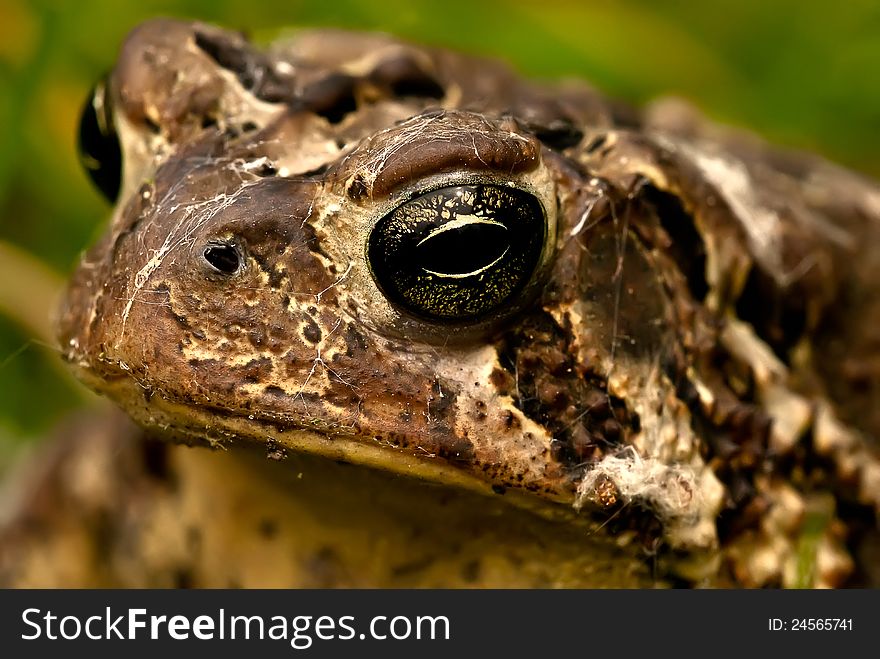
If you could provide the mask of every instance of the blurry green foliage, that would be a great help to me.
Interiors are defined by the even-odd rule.
[[[75,154],[75,133],[79,109],[92,83],[112,66],[117,48],[129,29],[144,19],[159,15],[192,17],[243,29],[263,41],[285,26],[327,25],[388,31],[416,40],[504,58],[525,74],[547,78],[580,75],[607,92],[637,103],[668,92],[688,97],[718,120],[750,127],[776,141],[815,150],[874,175],[880,174],[880,83],[880,4],[875,0],[852,0],[834,4],[817,0],[736,1],[645,0],[570,2],[547,0],[540,2],[449,0],[442,2],[343,0],[264,2],[257,0],[149,0],[125,4],[110,0],[0,0],[0,240],[20,247],[65,276],[71,269],[80,251],[95,238],[110,210],[81,174]],[[34,343],[15,310],[0,315],[0,463],[6,446],[43,434],[61,412],[80,403],[81,397],[60,374],[52,346]],[[28,277],[0,261],[0,277],[26,288]],[[51,300],[34,300],[46,306],[48,316]]]

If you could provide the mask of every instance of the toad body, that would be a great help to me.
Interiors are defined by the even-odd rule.
[[[836,586],[870,578],[860,556],[874,540],[880,495],[878,376],[880,369],[880,190],[874,183],[814,157],[775,150],[755,138],[710,124],[679,102],[662,102],[636,112],[580,84],[542,85],[522,80],[496,63],[371,35],[310,31],[260,50],[235,33],[202,24],[157,19],[134,30],[85,114],[83,131],[92,177],[117,203],[108,232],[81,260],[59,317],[63,354],[86,384],[114,400],[143,428],[130,439],[91,441],[93,454],[103,454],[97,489],[123,505],[95,504],[111,522],[109,583],[200,585],[655,585],[667,578],[693,584]],[[150,441],[145,436],[223,450],[212,452]],[[84,450],[72,448],[58,463],[73,462]]]

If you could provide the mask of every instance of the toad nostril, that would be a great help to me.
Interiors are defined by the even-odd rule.
[[[233,245],[225,243],[217,243],[206,246],[203,252],[203,256],[206,262],[215,270],[223,274],[231,275],[239,270],[241,263],[241,258],[238,249]]]

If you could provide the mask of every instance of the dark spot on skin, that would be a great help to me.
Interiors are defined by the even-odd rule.
[[[441,99],[445,96],[445,91],[440,83],[420,67],[413,58],[406,55],[396,57],[380,62],[368,77],[369,82],[383,90],[388,94],[394,97],[411,97]]]
[[[265,160],[256,168],[250,169],[251,173],[259,177],[268,177],[277,175],[278,171],[274,164]]]
[[[357,174],[348,185],[346,189],[346,193],[351,200],[358,201],[366,195],[368,191],[367,186],[361,174]]]
[[[286,342],[288,335],[288,329],[283,325],[274,323],[268,327],[269,336],[272,341],[276,340]]]
[[[478,558],[467,562],[462,566],[461,573],[462,579],[467,583],[475,583],[479,580],[481,571],[481,564]]]
[[[502,419],[506,429],[511,430],[519,430],[521,427],[521,421],[514,413],[509,410],[505,410],[502,414]]]
[[[442,384],[440,380],[435,380],[432,386],[432,394],[428,399],[428,406],[431,414],[435,416],[445,416],[455,401],[456,396],[449,387]]]
[[[602,426],[602,433],[605,438],[612,443],[615,444],[621,440],[623,432],[621,425],[615,419],[607,419]]]
[[[803,335],[807,326],[807,295],[797,295],[779,286],[770,275],[765,272],[757,265],[753,265],[736,305],[737,316],[751,324],[759,337],[771,347],[776,355],[786,364],[790,364],[789,352],[796,345]]]
[[[598,443],[589,433],[582,423],[578,423],[571,429],[570,438],[570,444],[576,454],[589,458],[591,454],[599,451]],[[601,454],[594,456],[597,458],[601,457]]]
[[[320,240],[318,238],[314,227],[307,223],[302,225],[301,230],[304,236],[304,242],[309,252],[316,254],[330,261],[333,261],[324,250]],[[313,311],[314,307],[309,307],[309,313],[316,316],[317,310]],[[320,267],[323,271],[324,267],[321,263]]]
[[[471,465],[475,458],[475,447],[468,437],[454,431],[453,425],[457,392],[448,384],[435,381],[427,397],[427,411],[422,402],[418,402],[418,412],[411,409],[409,400],[425,401],[425,394],[418,385],[408,392],[405,387],[396,389],[388,400],[397,410],[394,417],[401,429],[400,433],[386,432],[376,433],[375,437],[393,445],[413,451],[420,456],[429,454],[456,464]],[[368,384],[359,391],[362,399],[369,399],[370,395],[388,396],[388,386],[384,379],[391,379],[386,371],[383,377],[374,381],[368,378],[363,381]],[[360,411],[360,419],[370,424],[369,407]],[[345,405],[349,404],[351,393],[347,387],[339,387],[346,392]],[[406,380],[400,380],[401,385],[406,385]],[[360,405],[359,397],[355,402]]]
[[[606,143],[607,139],[607,134],[601,134],[593,138],[585,148],[586,153],[592,153],[596,151],[602,147]]]
[[[412,576],[429,568],[434,563],[435,557],[431,556],[430,556],[399,564],[391,567],[391,572],[394,577],[407,577]]]
[[[675,385],[676,396],[692,411],[698,410],[702,410],[702,406],[698,389],[684,373],[679,373],[676,369],[676,362],[663,362],[667,375]]]
[[[185,567],[175,571],[173,580],[174,584],[174,588],[181,589],[191,589],[195,584],[195,578],[192,569],[193,568]]]
[[[277,520],[270,518],[264,518],[260,520],[258,527],[258,531],[261,536],[267,540],[272,540],[278,535],[279,529],[279,524]]]
[[[242,367],[235,369],[236,375],[240,378],[243,383],[258,383],[267,377],[272,371],[272,361],[266,357],[251,359],[247,364]]]
[[[320,79],[304,89],[299,99],[302,109],[312,112],[327,119],[332,125],[338,123],[348,115],[357,109],[355,94],[357,78],[347,74],[339,73],[334,73]]]
[[[575,146],[580,143],[583,138],[583,131],[579,128],[570,120],[562,118],[558,118],[544,124],[538,125],[526,124],[526,128],[532,132],[541,142],[550,148],[557,150],[563,150]]]
[[[550,378],[546,378],[538,376],[535,381],[536,383],[535,392],[540,403],[549,409],[560,410],[567,406],[568,400],[567,391]]]
[[[252,250],[250,254],[251,258],[255,261],[261,271],[265,272],[269,272],[271,268],[271,264],[263,250]]]
[[[364,336],[353,323],[348,323],[343,334],[347,349],[346,356],[350,358],[364,355],[367,351],[368,347],[367,341]]]
[[[248,339],[252,346],[256,348],[260,348],[264,345],[266,340],[266,336],[265,332],[263,328],[258,327],[253,329],[248,332]]]
[[[628,411],[623,402],[608,395],[606,382],[595,374],[583,372],[576,362],[577,348],[568,343],[573,334],[570,329],[560,327],[549,314],[542,312],[530,316],[505,336],[499,348],[499,363],[516,379],[517,389],[511,393],[515,405],[529,417],[546,428],[554,439],[551,445],[551,458],[572,470],[579,469],[584,463],[600,459],[607,453],[617,450],[619,443],[625,440],[623,428],[632,427],[635,414]],[[610,417],[616,425],[606,425]]]
[[[288,101],[291,96],[291,82],[280,76],[262,53],[251,48],[238,35],[195,32],[195,44],[220,66],[234,73],[243,87],[263,101],[274,103]]]
[[[268,270],[268,283],[270,288],[277,290],[281,287],[286,273],[284,272],[283,268],[277,266]]]
[[[606,392],[599,390],[592,390],[586,394],[582,404],[584,409],[593,419],[604,419],[610,416],[612,412],[609,397]]]
[[[709,289],[706,277],[706,248],[692,216],[687,212],[679,198],[646,184],[642,189],[648,203],[653,207],[662,226],[671,239],[671,246],[666,250],[680,268],[686,280],[694,300],[703,301]]]
[[[473,461],[475,454],[473,445],[468,439],[454,436],[450,429],[444,429],[444,435],[436,450],[437,455],[452,462],[469,463]]]
[[[157,135],[161,132],[160,126],[151,118],[147,116],[143,116],[143,122],[145,126],[152,134]]]
[[[736,520],[734,524],[741,524],[744,512],[755,505],[754,498],[755,493],[754,478],[767,469],[771,420],[759,407],[736,398],[718,382],[714,388],[716,397],[710,409],[705,409],[694,384],[689,380],[687,362],[679,350],[666,356],[660,363],[673,385],[677,396],[691,411],[691,426],[702,441],[703,457],[726,487],[728,499],[719,524],[719,532],[729,526],[729,520]],[[730,358],[724,350],[716,346],[713,357],[714,369],[724,373],[724,361]],[[781,467],[775,466],[774,471],[779,471]]]
[[[297,397],[307,403],[312,403],[319,404],[325,402],[325,401],[333,403],[339,402],[339,403],[343,402],[341,398],[337,396],[333,392],[323,395],[319,393],[315,392],[302,391],[297,394]]]
[[[500,495],[504,495],[506,492],[506,487],[503,486],[498,484],[493,484],[492,486],[492,490],[495,494]]]
[[[276,385],[269,385],[264,388],[264,393],[271,396],[286,397],[286,392],[281,388]]]
[[[317,344],[321,341],[322,335],[321,329],[312,317],[306,315],[306,323],[303,329],[303,335],[305,339],[313,344]]]
[[[184,315],[172,312],[172,316],[177,324],[184,330],[190,330],[190,325],[187,319]]]
[[[631,428],[634,433],[638,433],[641,432],[641,423],[639,414],[636,412],[630,412],[629,423]]]

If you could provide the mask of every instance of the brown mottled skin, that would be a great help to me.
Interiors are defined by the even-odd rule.
[[[462,567],[405,583],[412,585],[598,585],[595,571],[571,565],[601,564],[609,543],[618,543],[621,562],[660,556],[663,570],[696,584],[841,586],[870,578],[860,559],[863,545],[875,541],[880,492],[880,343],[875,329],[880,321],[880,189],[872,182],[813,157],[776,150],[752,137],[712,125],[678,102],[660,102],[638,112],[609,101],[582,83],[546,87],[519,79],[499,64],[370,35],[315,31],[260,51],[237,34],[204,25],[161,20],[139,26],[125,43],[108,87],[125,160],[122,192],[108,232],[82,259],[59,317],[63,354],[86,384],[114,399],[150,436],[235,450],[225,456],[170,447],[173,465],[197,464],[206,482],[230,484],[222,495],[179,484],[191,497],[233,499],[269,471],[289,474],[305,453],[454,487],[466,520],[489,509],[539,525],[548,550],[525,552],[519,568],[461,581]],[[474,322],[440,323],[418,319],[386,299],[372,278],[364,247],[372,225],[404,201],[428,189],[472,183],[512,186],[536,196],[546,213],[548,239],[535,274],[515,302]],[[332,549],[317,553],[342,564],[325,585],[402,583]],[[104,575],[111,584],[174,583],[142,547],[137,570]],[[204,249],[217,241],[232,242],[244,257],[233,275],[218,274],[203,260]],[[235,584],[308,585],[307,569],[247,580],[253,555],[242,549]],[[375,474],[349,479],[334,465],[337,491],[383,477],[406,491],[434,491],[425,483]],[[216,585],[204,560],[190,567],[183,585]],[[649,585],[655,579],[626,562],[626,576],[603,585]],[[396,519],[411,526],[423,493],[383,497],[413,504]],[[246,446],[289,460],[267,466],[251,461]],[[199,518],[200,538],[227,522]],[[807,541],[812,542],[807,583],[799,571]],[[492,554],[494,539],[475,549],[477,562]],[[538,566],[543,575],[533,580],[513,578]],[[312,492],[327,507],[336,494]],[[366,506],[352,493],[344,506]]]

